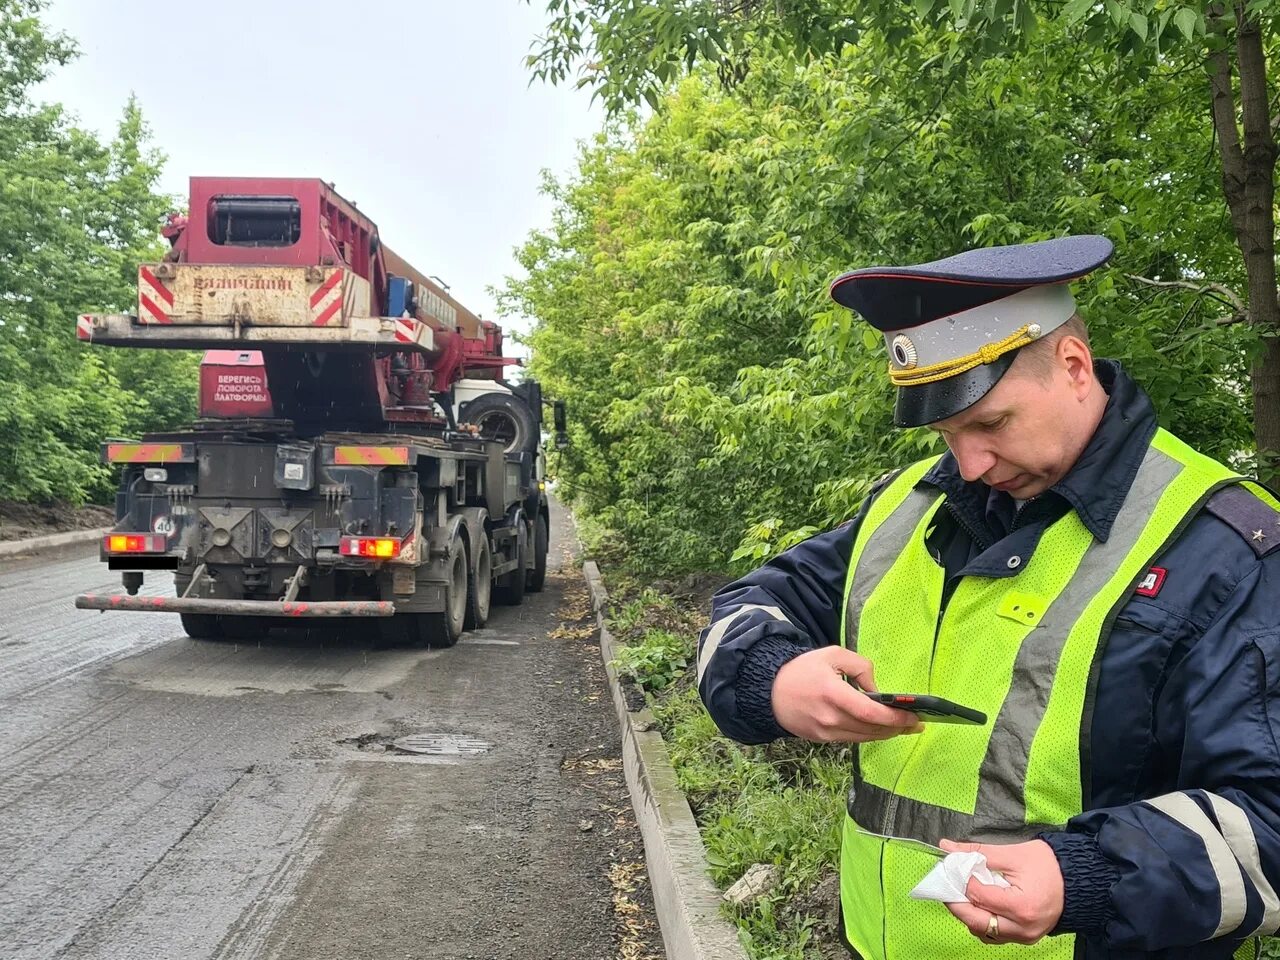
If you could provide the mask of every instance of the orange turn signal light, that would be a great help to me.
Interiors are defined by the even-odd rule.
[[[371,559],[392,559],[398,557],[402,543],[398,538],[372,537],[343,537],[340,541],[340,554],[347,556],[352,556]]]
[[[140,534],[132,533],[120,534],[115,533],[104,536],[104,549],[109,553],[164,553],[167,549],[166,537],[162,534]]]

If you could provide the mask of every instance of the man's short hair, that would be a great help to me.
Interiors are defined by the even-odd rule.
[[[1072,336],[1082,341],[1086,346],[1090,345],[1089,335],[1086,323],[1079,313],[1074,314],[1060,326],[1041,339],[1021,349],[1015,362],[1015,369],[1022,373],[1044,380],[1049,378],[1054,368],[1054,358],[1058,343],[1066,336]]]

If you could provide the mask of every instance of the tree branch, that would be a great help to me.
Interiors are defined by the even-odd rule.
[[[943,105],[950,90],[957,76],[953,73],[952,77],[947,80],[934,105],[905,136],[890,148],[876,163],[865,178],[870,181],[885,163],[892,159],[896,152],[921,130],[925,125],[939,110]]]
[[[1246,167],[1237,125],[1230,52],[1225,46],[1209,56],[1212,72],[1210,77],[1211,113],[1221,161],[1223,190],[1237,238],[1243,236],[1245,229],[1245,195]],[[1220,33],[1226,32],[1221,5],[1215,4],[1212,8],[1211,29]]]
[[[1275,242],[1274,188],[1277,147],[1271,128],[1265,57],[1261,26],[1257,17],[1249,13],[1244,0],[1235,0],[1237,67],[1243,134],[1243,156],[1245,167],[1245,191],[1244,202],[1246,230],[1238,239],[1246,264],[1250,301],[1255,303],[1264,288],[1274,292],[1276,275],[1274,260]],[[1259,305],[1254,318],[1270,327],[1276,322],[1276,310]]]
[[[1215,282],[1199,282],[1182,280],[1170,281],[1160,281],[1133,274],[1124,274],[1126,278],[1142,285],[1160,288],[1177,288],[1191,290],[1198,296],[1209,296],[1231,307],[1234,312],[1231,319],[1223,318],[1219,323],[1231,322],[1247,318],[1248,310],[1243,300],[1226,285]]]
[[[1237,40],[1241,94],[1241,103],[1246,157],[1251,150],[1261,150],[1271,155],[1270,159],[1274,161],[1275,146],[1269,135],[1269,106],[1266,79],[1266,66],[1260,26],[1256,16],[1249,16],[1244,3],[1237,0],[1236,13],[1238,19]]]

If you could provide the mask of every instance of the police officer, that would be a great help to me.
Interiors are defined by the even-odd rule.
[[[697,659],[700,696],[723,733],[747,744],[788,736],[857,744],[841,852],[841,930],[853,953],[869,960],[985,957],[993,944],[1024,944],[1020,955],[1050,958],[1212,958],[1255,955],[1256,939],[1280,928],[1280,508],[1274,496],[1161,430],[1148,397],[1113,361],[1094,360],[1068,285],[1109,259],[1113,245],[1103,237],[1083,236],[968,252],[924,265],[860,269],[836,279],[831,295],[885,333],[899,427],[927,426],[944,438],[948,453],[907,467],[879,483],[853,522],[800,544],[717,593]],[[976,850],[1012,884],[1006,889],[970,880],[965,903],[912,900],[908,892],[936,863],[942,851]],[[983,725],[936,724],[868,699],[876,691],[938,695],[987,714]]]

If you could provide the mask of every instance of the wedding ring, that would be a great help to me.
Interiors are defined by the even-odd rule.
[[[998,939],[1000,935],[998,918],[994,914],[989,917],[986,931],[985,938],[992,941]]]

